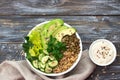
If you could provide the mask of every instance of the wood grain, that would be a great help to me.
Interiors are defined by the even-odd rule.
[[[48,20],[55,18],[60,18],[64,20],[67,23],[74,27],[78,32],[81,37],[83,44],[83,50],[88,49],[92,41],[93,41],[100,38],[105,38],[113,42],[115,45],[117,49],[117,57],[115,61],[112,65],[105,67],[99,67],[97,66],[95,70],[87,79],[88,80],[119,80],[120,78],[120,57],[120,16],[0,16],[0,62],[4,61],[5,60],[23,60],[25,59],[23,55],[20,53],[22,53],[22,49],[23,37],[27,35],[28,33],[35,25],[45,21]]]
[[[60,18],[64,20],[67,23],[74,27],[77,31],[81,37],[82,41],[85,42],[91,42],[97,39],[102,38],[108,39],[113,42],[116,43],[120,43],[120,16],[70,16],[72,17],[66,16],[35,16],[0,16],[0,43],[11,42],[17,42],[22,43],[23,41],[24,36],[26,36],[31,29],[36,25],[47,20],[49,20],[55,18]]]
[[[97,66],[93,73],[85,80],[120,80],[120,52],[119,47],[120,49],[120,44],[115,44],[116,48],[118,49],[118,53],[116,54],[118,54],[116,59],[112,65],[105,67],[101,67]],[[16,43],[18,44],[12,43],[1,43],[0,46],[0,62],[1,62],[5,60],[24,60],[25,58],[22,53],[24,52],[22,52],[22,48],[21,44]],[[89,48],[90,44],[91,43],[83,43],[84,50]]]
[[[0,0],[0,63],[5,60],[24,60],[25,58],[23,54],[22,48],[22,44],[25,40],[23,39],[34,26],[42,22],[56,18],[60,18],[64,20],[64,21],[72,26],[76,29],[80,36],[82,40],[83,44],[83,50],[88,49],[91,43],[95,40],[100,38],[104,38],[109,40],[112,41],[117,49],[117,57],[113,64],[109,66],[105,67],[101,67],[97,66],[95,70],[86,80],[120,80],[120,0]]]
[[[120,15],[120,0],[0,0],[0,15],[68,15],[66,16],[73,15]]]
[[[23,60],[26,58],[21,54],[23,53],[22,50],[22,44],[8,44],[4,43],[6,44],[0,44],[0,63],[5,60]]]

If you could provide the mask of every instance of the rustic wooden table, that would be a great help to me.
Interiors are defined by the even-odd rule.
[[[92,42],[97,39],[102,38],[108,39],[114,43],[117,49],[117,57],[114,63],[109,66],[103,67],[97,67],[93,73],[86,79],[89,80],[120,80],[120,0],[0,0],[0,62],[1,62],[7,59],[8,60],[21,60],[25,59],[23,55],[21,54],[22,48],[21,44],[23,43],[23,38],[28,32],[30,30],[37,24],[42,22],[48,20],[55,18],[60,18],[64,20],[67,23],[71,25],[75,28],[76,28],[78,32],[81,37],[83,43],[83,47],[84,49],[88,49],[91,43]]]

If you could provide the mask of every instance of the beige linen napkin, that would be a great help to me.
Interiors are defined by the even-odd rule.
[[[42,75],[39,75],[39,76],[29,69],[29,68],[25,60],[19,61],[5,61],[0,64],[0,80],[84,80],[92,73],[95,68],[95,66],[91,61],[88,54],[88,50],[85,50],[85,52],[84,50],[80,61],[76,67],[70,72],[64,75],[57,77],[50,77]]]

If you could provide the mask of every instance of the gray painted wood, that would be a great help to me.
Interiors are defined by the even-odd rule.
[[[117,53],[118,51],[117,56],[117,57],[115,61],[114,60],[114,64],[113,62],[110,66],[105,67],[101,67],[97,66],[93,73],[85,80],[120,80],[120,49],[119,51],[120,47],[120,44],[115,44],[115,45],[117,49]],[[1,43],[0,46],[0,62],[4,61],[5,60],[24,60],[25,58],[22,50],[22,46],[21,45],[23,44],[19,43]],[[83,43],[83,46],[84,50],[89,48],[90,44],[91,43]]]
[[[67,23],[74,27],[77,31],[81,37],[82,41],[85,42],[91,42],[95,40],[100,38],[104,38],[109,40],[115,43],[120,43],[120,25],[120,16],[0,16],[0,43],[9,42],[21,42],[22,44],[24,36],[26,36],[31,29],[36,25],[47,20],[50,20],[54,18],[60,18],[62,19]]]
[[[105,67],[99,67],[97,66],[95,70],[87,79],[88,80],[120,80],[120,0],[0,0],[0,63],[5,60],[24,60],[25,58],[23,54],[22,48],[22,44],[24,41],[24,36],[26,36],[31,29],[36,25],[47,20],[50,20],[54,18],[60,18],[64,20],[64,21],[72,26],[76,29],[80,36],[82,40],[83,44],[83,48],[84,50],[89,48],[90,44],[95,40],[100,38],[104,38],[109,40],[113,42],[115,45],[117,49],[117,57],[113,64],[109,66]]]
[[[17,14],[22,15],[116,15],[120,14],[120,0],[0,0],[0,14],[3,15],[19,15]]]

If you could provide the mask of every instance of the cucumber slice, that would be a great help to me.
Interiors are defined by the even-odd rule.
[[[43,50],[43,51],[46,55],[50,53],[47,52],[47,50]]]
[[[39,62],[39,66],[40,70],[42,67],[44,69],[46,65],[41,62]]]
[[[47,65],[46,64],[45,72],[47,73],[51,73],[52,72],[52,68],[51,68]]]
[[[43,72],[46,71],[42,68],[39,69]]]
[[[54,60],[50,62],[49,61],[48,65],[53,68],[57,66],[58,65],[58,61],[56,60]]]
[[[48,61],[49,57],[50,56],[44,56],[41,61],[44,65],[47,61]]]
[[[49,58],[50,60],[54,60],[56,58],[54,56],[50,56]]]
[[[33,60],[32,63],[35,68],[38,68],[38,60]]]
[[[43,54],[39,54],[38,58],[41,62],[42,58],[46,55],[45,54],[41,53]]]

